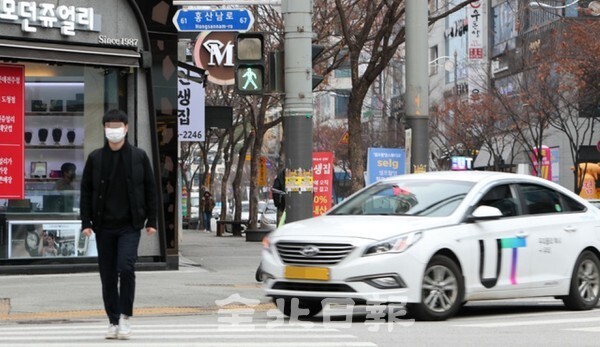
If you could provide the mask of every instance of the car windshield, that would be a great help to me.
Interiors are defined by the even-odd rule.
[[[408,179],[395,182],[380,182],[365,189],[353,197],[345,201],[330,211],[327,215],[397,215],[420,216],[448,216],[454,211],[474,184],[470,182],[446,180],[429,181]]]

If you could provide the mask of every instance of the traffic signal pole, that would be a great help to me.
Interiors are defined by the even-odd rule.
[[[312,0],[281,0],[284,23],[284,49],[285,53],[284,68],[284,78],[285,94],[283,110],[283,115],[286,180],[286,189],[288,193],[286,200],[286,222],[292,222],[312,217],[312,204],[313,200],[312,185],[312,120],[313,114],[312,79],[312,51],[311,47],[312,35]],[[303,180],[305,189],[301,189],[299,183]],[[296,180],[291,178],[298,174],[301,178]]]

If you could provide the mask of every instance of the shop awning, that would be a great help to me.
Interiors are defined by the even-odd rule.
[[[140,54],[133,50],[123,49],[108,47],[97,47],[70,45],[56,43],[42,42],[34,42],[0,39],[0,59],[5,58],[31,60],[37,60],[90,65],[140,67]]]

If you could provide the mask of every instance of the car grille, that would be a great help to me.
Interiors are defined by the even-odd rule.
[[[345,284],[329,284],[294,282],[278,282],[273,285],[272,289],[281,290],[300,291],[323,292],[357,292],[349,286]]]
[[[354,248],[351,244],[338,244],[334,243],[320,244],[311,243],[289,242],[278,242],[276,245],[277,250],[283,262],[287,264],[302,265],[333,265],[338,263],[346,257]]]

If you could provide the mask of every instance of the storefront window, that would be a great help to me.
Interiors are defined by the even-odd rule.
[[[0,199],[0,263],[49,257],[88,257],[97,255],[93,239],[80,238],[79,199],[80,179],[88,153],[103,145],[102,116],[108,109],[117,108],[127,111],[128,95],[136,95],[127,90],[132,73],[128,68],[22,62],[16,63],[25,67],[25,105],[24,160],[25,194],[24,199]]]

